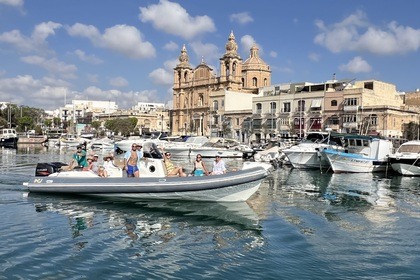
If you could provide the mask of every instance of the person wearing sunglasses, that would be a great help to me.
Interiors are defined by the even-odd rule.
[[[192,172],[194,176],[201,176],[208,175],[209,173],[203,161],[202,162],[202,158],[201,154],[197,154],[196,159],[194,162],[194,167],[193,172]]]
[[[142,151],[137,149],[137,144],[132,144],[131,150],[126,152],[124,156],[124,167],[126,171],[127,175],[127,177],[138,177],[140,176],[139,167],[139,162],[143,157],[143,153]]]
[[[167,171],[167,176],[171,176],[172,177],[174,176],[185,177],[187,176],[182,167],[174,165],[171,159],[171,153],[167,152],[163,152],[164,158],[164,164]]]

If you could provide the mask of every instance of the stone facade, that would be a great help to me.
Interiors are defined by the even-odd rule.
[[[226,92],[234,92],[241,95],[248,94],[257,94],[260,87],[271,85],[271,71],[269,66],[259,57],[258,48],[255,44],[250,50],[250,57],[243,62],[237,51],[238,47],[232,31],[225,46],[226,53],[220,58],[220,76],[216,75],[211,67],[207,65],[203,59],[197,67],[193,68],[189,63],[189,57],[184,44],[179,57],[179,63],[174,69],[173,102],[173,110],[171,116],[171,130],[173,135],[187,134],[213,136],[226,136],[241,135],[239,127],[243,120],[252,110],[252,102],[249,98],[244,101],[239,97],[238,102],[247,102],[246,109],[242,105],[240,111],[228,110],[231,116],[225,114]],[[241,123],[235,126],[236,130],[232,130],[231,125]],[[233,123],[231,117],[236,116]]]

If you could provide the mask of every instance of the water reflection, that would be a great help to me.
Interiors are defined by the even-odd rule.
[[[95,242],[97,232],[110,231],[114,243],[126,248],[141,247],[134,255],[138,257],[155,250],[156,246],[173,246],[181,239],[190,239],[192,235],[197,241],[211,239],[211,247],[237,249],[238,242],[243,245],[238,248],[250,248],[264,244],[258,217],[247,203],[228,203],[224,204],[214,203],[171,201],[145,201],[141,202],[113,201],[107,201],[95,199],[81,200],[83,198],[59,197],[39,195],[29,193],[28,199],[35,207],[36,211],[40,213],[56,213],[67,218],[72,237],[75,241],[75,248],[82,249],[88,242]]]

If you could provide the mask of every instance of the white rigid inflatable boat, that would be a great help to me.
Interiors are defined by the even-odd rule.
[[[47,176],[36,176],[24,184],[29,192],[37,193],[70,194],[109,197],[145,199],[175,199],[209,201],[245,201],[258,190],[262,180],[269,175],[270,165],[258,163],[245,163],[243,170],[228,172],[222,175],[205,176],[171,177],[165,176],[162,156],[154,144],[145,144],[143,148],[146,159],[142,163],[140,169],[140,178],[114,177],[102,178],[89,171],[77,171],[55,172]]]

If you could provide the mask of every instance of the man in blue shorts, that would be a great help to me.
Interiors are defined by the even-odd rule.
[[[124,156],[124,166],[127,173],[127,177],[139,177],[139,171],[138,164],[139,160],[143,157],[143,152],[139,150],[137,150],[137,144],[132,144],[131,150],[126,152]]]

